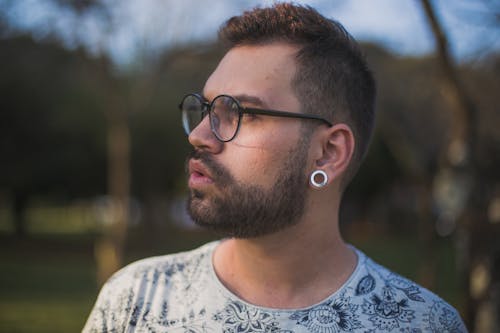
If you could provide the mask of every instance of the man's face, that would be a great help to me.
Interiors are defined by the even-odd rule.
[[[188,210],[193,219],[199,224],[221,232],[228,236],[243,238],[255,237],[275,232],[298,222],[303,213],[307,186],[306,168],[308,151],[308,141],[301,140],[301,120],[264,116],[244,115],[241,120],[240,129],[236,137],[232,141],[225,143],[218,141],[211,131],[207,116],[191,133],[189,139],[195,150],[189,161],[189,178],[190,196],[188,202]],[[219,95],[224,94],[233,96],[244,106],[293,112],[300,112],[300,104],[292,90],[291,83],[296,67],[294,60],[295,47],[277,43],[260,46],[242,46],[230,49],[206,83],[203,94],[208,101]]]

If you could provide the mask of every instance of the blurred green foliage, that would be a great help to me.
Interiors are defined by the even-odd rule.
[[[26,36],[20,38],[0,40],[0,73],[0,87],[2,94],[0,101],[1,116],[0,129],[0,152],[3,160],[0,166],[0,188],[10,190],[11,195],[22,194],[28,196],[39,194],[67,197],[85,196],[105,192],[105,104],[99,98],[102,72],[106,70],[99,61],[91,60],[81,51],[69,52],[54,44],[38,44]]]

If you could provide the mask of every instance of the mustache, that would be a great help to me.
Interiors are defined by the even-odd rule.
[[[209,171],[214,181],[224,185],[229,183],[234,180],[229,171],[223,166],[218,163],[212,158],[210,153],[204,151],[196,150],[192,150],[188,155],[185,162],[185,169],[187,174],[188,168],[188,164],[191,159],[197,160],[203,163],[204,167]]]

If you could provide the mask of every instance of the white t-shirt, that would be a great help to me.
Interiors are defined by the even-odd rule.
[[[340,289],[318,304],[299,309],[272,309],[249,304],[232,293],[220,282],[214,271],[211,259],[218,242],[212,242],[192,251],[145,259],[129,265],[118,272],[104,285],[83,331],[87,333],[94,332],[264,332],[280,333],[303,332],[333,333],[338,332],[405,332],[409,333],[426,332],[468,332],[456,310],[433,293],[375,263],[360,251],[355,248],[358,258],[357,266],[351,276]]]

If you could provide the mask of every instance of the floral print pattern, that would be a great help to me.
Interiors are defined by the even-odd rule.
[[[369,274],[360,279],[360,280],[357,285],[355,293],[356,296],[363,295],[370,293],[375,288],[376,284],[375,279],[372,275]]]
[[[435,333],[441,332],[452,333],[456,333],[461,332],[462,327],[460,319],[455,314],[454,310],[447,304],[442,301],[436,301],[432,306],[428,314],[427,315],[429,324],[428,331]]]
[[[396,327],[400,327],[400,323],[409,323],[415,318],[414,311],[409,309],[409,305],[407,299],[403,299],[398,302],[395,297],[395,293],[391,288],[387,286],[383,288],[383,296],[381,297],[376,294],[373,295],[371,301],[364,299],[363,312],[369,316],[369,320],[373,323],[374,326],[380,330],[390,331]]]
[[[296,320],[298,325],[302,325],[308,328],[310,332],[325,333],[347,332],[351,332],[355,329],[362,327],[361,323],[357,319],[356,311],[358,307],[350,302],[349,298],[339,298],[327,302],[314,307],[309,310],[296,312],[289,319]]]
[[[216,321],[222,322],[223,326],[223,332],[231,333],[270,332],[276,332],[278,324],[273,315],[266,311],[262,311],[258,308],[252,307],[248,307],[244,304],[240,302],[230,302],[222,311],[214,315],[213,319]]]

